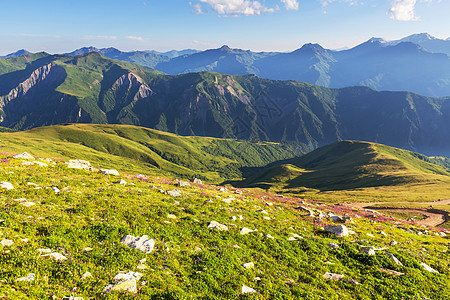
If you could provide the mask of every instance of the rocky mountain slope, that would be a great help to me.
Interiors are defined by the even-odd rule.
[[[0,61],[0,126],[16,129],[27,129],[40,126],[70,122],[137,125],[185,135],[190,135],[272,141],[292,141],[302,144],[305,149],[311,149],[343,139],[362,140],[377,142],[430,154],[450,154],[449,127],[450,98],[430,98],[407,92],[378,92],[370,88],[358,87],[339,89],[329,89],[306,83],[291,81],[273,81],[250,75],[235,76],[206,72],[169,76],[154,70],[130,63],[107,59],[96,53],[79,56],[50,56],[43,53]]]

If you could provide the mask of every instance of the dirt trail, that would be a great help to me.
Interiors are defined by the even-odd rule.
[[[449,213],[445,211],[431,208],[404,208],[392,207],[389,205],[398,204],[417,204],[434,206],[435,205],[450,205],[450,199],[441,200],[432,202],[381,202],[359,203],[347,203],[348,206],[355,208],[361,209],[370,208],[374,205],[385,205],[387,206],[371,208],[376,211],[399,211],[409,213],[417,213],[426,216],[426,218],[422,220],[417,220],[416,223],[423,225],[435,227],[442,224],[450,219]]]

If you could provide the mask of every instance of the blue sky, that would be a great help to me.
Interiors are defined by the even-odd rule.
[[[427,32],[439,38],[450,38],[450,0],[241,0],[58,0],[0,0],[0,56],[23,48],[33,52],[42,51],[53,53],[68,52],[83,46],[115,47],[125,51],[136,50],[166,50],[191,48],[200,49],[215,48],[225,44],[233,48],[250,49],[256,51],[289,51],[294,50],[309,42],[319,43],[326,48],[334,49],[353,46],[367,40],[373,36],[393,40],[415,33]]]

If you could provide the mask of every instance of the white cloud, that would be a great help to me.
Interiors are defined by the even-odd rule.
[[[389,13],[392,19],[402,21],[409,21],[418,20],[418,19],[415,15],[415,11],[414,11],[416,3],[416,0],[392,0],[391,3],[391,7],[389,11]]]
[[[203,11],[200,3],[196,3],[194,4],[191,2],[189,2],[190,6],[194,9],[194,13],[199,14],[204,14],[204,12]]]
[[[281,0],[282,3],[286,5],[285,6],[286,10],[298,10],[299,8],[299,4],[297,0]]]
[[[131,36],[126,36],[127,39],[139,41],[143,41],[144,39],[143,37]]]
[[[264,12],[274,12],[274,8],[268,8],[263,5],[258,1],[248,0],[200,0],[200,2],[208,4],[215,11],[220,15],[234,16],[241,15],[249,16],[254,15],[260,15]]]

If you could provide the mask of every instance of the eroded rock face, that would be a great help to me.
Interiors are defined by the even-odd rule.
[[[135,237],[131,235],[126,235],[121,239],[121,243],[131,248],[137,249],[148,254],[152,252],[154,248],[155,244],[154,240],[153,239],[149,239],[147,235],[144,235],[139,237]]]

